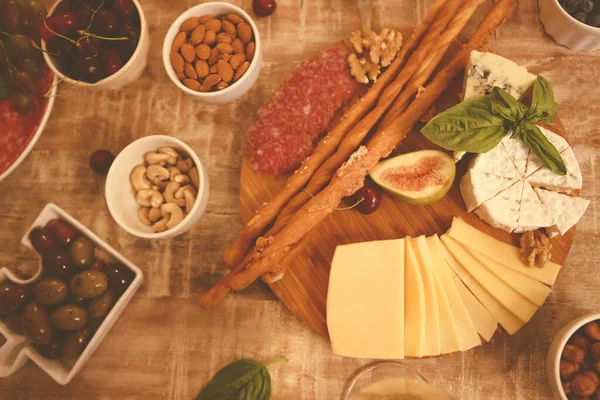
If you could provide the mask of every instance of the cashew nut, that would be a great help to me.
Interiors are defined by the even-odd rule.
[[[147,189],[151,187],[150,183],[146,177],[146,167],[143,165],[137,165],[132,171],[130,177],[133,186],[135,191],[138,191],[142,189]]]
[[[176,191],[180,189],[180,183],[172,181],[170,182],[169,182],[163,194],[165,199],[166,203],[173,203],[181,207],[185,206],[185,199],[176,199],[174,196]]]
[[[188,165],[190,168],[194,167],[194,163],[192,159],[190,158],[188,158],[184,160]]]
[[[153,223],[159,220],[162,216],[160,209],[161,208],[151,208],[149,211],[148,215],[148,219]]]
[[[184,161],[183,160],[179,160],[178,162],[177,160],[176,166],[178,169],[184,173],[186,173],[190,170],[190,166]]]
[[[194,196],[197,196],[197,192],[195,188],[191,185],[182,186],[182,187],[176,191],[174,196],[176,199],[180,199],[184,198],[184,192],[187,191],[191,191]]]
[[[138,214],[140,220],[143,224],[148,226],[152,226],[152,222],[151,222],[148,217],[149,211],[152,209],[145,207],[140,207]]]
[[[146,173],[146,175],[151,182],[155,184],[156,184],[160,181],[168,180],[170,175],[169,172],[166,168],[158,165],[151,165],[147,168]]]
[[[177,159],[168,154],[161,153],[155,152],[150,152],[145,155],[145,159],[148,164],[153,165],[158,165],[162,166],[166,164],[171,164],[175,166]]]
[[[179,168],[175,167],[171,167],[167,168],[170,174],[170,180],[174,180],[175,177],[182,174],[182,172]]]
[[[168,161],[169,164],[175,165],[177,160],[180,158],[180,154],[174,149],[170,147],[162,147],[158,149],[158,152],[163,154],[167,154],[172,158],[170,159],[175,159],[175,162],[170,162]]]
[[[171,180],[185,185],[191,182],[190,178],[188,175],[180,174],[181,175],[177,175]]]
[[[184,218],[184,214],[181,208],[177,204],[171,203],[166,203],[161,206],[161,211],[164,219],[168,221],[167,224],[168,229],[172,228],[181,222]]]
[[[160,191],[164,191],[166,188],[169,182],[170,181],[165,180],[163,181],[157,181],[155,185]]]
[[[150,189],[143,189],[138,192],[136,196],[136,200],[141,206],[146,207],[153,207],[155,208],[160,207],[163,202],[163,197],[160,192]]]
[[[199,187],[199,175],[198,168],[196,167],[192,167],[189,171],[189,176],[193,184],[196,188],[197,190]]]
[[[185,190],[184,193],[185,198],[186,202],[186,213],[190,213],[194,205],[196,198],[196,197],[191,190]]]
[[[156,233],[163,232],[170,228],[167,227],[168,221],[167,219],[162,219],[154,224],[152,227],[153,232]]]

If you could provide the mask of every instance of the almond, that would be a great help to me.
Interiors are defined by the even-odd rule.
[[[212,48],[214,49],[211,49],[210,57],[208,60],[208,64],[211,65],[216,64],[219,58],[220,53],[218,49],[216,48]]]
[[[185,66],[185,62],[183,58],[178,52],[172,51],[170,54],[170,59],[173,67],[177,73],[183,73],[184,68]]]
[[[226,82],[222,81],[216,85],[216,89],[219,90],[221,90],[226,88],[230,85]]]
[[[209,46],[205,44],[200,44],[195,48],[195,52],[199,59],[203,60],[207,60],[211,55],[211,50]]]
[[[197,80],[191,79],[184,79],[183,82],[185,86],[192,90],[198,90],[200,86],[200,84]]]
[[[236,28],[234,25],[234,24],[227,20],[223,20],[222,23],[222,27],[223,31],[229,35],[233,38],[236,37]]]
[[[245,22],[243,18],[241,16],[234,14],[229,14],[226,16],[227,20],[236,25],[240,23]]]
[[[204,80],[202,85],[206,87],[210,87],[214,86],[220,82],[221,82],[221,76],[218,74],[209,74]]]
[[[187,78],[186,77],[185,73],[182,70],[181,72],[177,72],[177,76],[180,81],[182,81]]]
[[[216,39],[216,34],[214,31],[208,30],[205,33],[203,41],[203,43],[209,46],[211,46],[215,43]]]
[[[184,72],[187,77],[191,79],[197,79],[197,76],[196,72],[194,68],[191,63],[186,63],[185,65]]]
[[[222,52],[219,56],[219,60],[223,60],[228,62],[231,58],[231,54],[223,53]]]
[[[245,74],[249,67],[250,63],[250,62],[247,61],[243,63],[236,72],[234,77],[234,81],[237,81]]]
[[[220,32],[222,33],[217,34],[216,38],[216,42],[219,43],[226,43],[230,44],[233,40],[231,36],[228,34],[224,32]]]
[[[172,44],[172,51],[178,51],[181,47],[185,43],[187,39],[187,35],[186,32],[179,32],[175,37]]]
[[[212,19],[204,23],[204,25],[207,31],[209,30],[214,32],[217,33],[221,31],[221,29],[222,25],[220,20],[218,19]]]
[[[252,39],[253,34],[252,32],[252,28],[246,23],[244,22],[237,25],[237,32],[238,36],[244,44],[245,44],[249,43]]]
[[[190,18],[189,18],[181,24],[180,29],[180,31],[187,32],[191,31],[197,27],[200,23],[199,18],[197,17],[192,17]]]
[[[232,43],[232,48],[233,46],[234,53],[244,53],[245,49],[243,48],[245,47],[241,40],[239,38],[235,38]]]
[[[222,80],[226,82],[230,82],[233,78],[234,73],[233,69],[228,62],[224,60],[220,60],[217,65],[218,74],[221,76]]]
[[[237,53],[239,54],[235,54],[230,58],[229,63],[233,69],[237,70],[241,65],[242,63],[246,61],[246,57],[244,53]]]
[[[191,34],[190,40],[191,44],[196,45],[200,44],[203,41],[205,33],[205,27],[202,25],[200,25],[194,29]]]
[[[220,43],[215,47],[217,48],[219,52],[224,53],[228,53],[228,54],[233,52],[233,48],[230,44],[226,43]]]
[[[191,63],[195,60],[196,56],[196,54],[193,46],[187,43],[182,46],[180,50],[183,57],[186,61]]]
[[[199,22],[200,24],[204,24],[209,21],[216,18],[214,15],[206,15],[199,17]]]
[[[201,85],[199,89],[198,90],[198,91],[203,92],[211,92],[213,90],[212,87],[208,87],[208,86]]]
[[[203,79],[204,78],[209,74],[209,67],[208,63],[204,60],[199,60],[196,62],[195,69],[196,73],[198,77]]]
[[[249,42],[246,48],[246,52],[247,58],[249,61],[252,61],[254,56],[255,50],[255,43],[253,42]]]
[[[218,73],[218,66],[219,65],[215,64],[210,67],[209,71],[211,74],[215,74]]]

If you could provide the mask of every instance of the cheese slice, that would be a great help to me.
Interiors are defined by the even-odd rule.
[[[492,296],[477,280],[473,278],[456,258],[451,254],[446,246],[443,246],[444,254],[448,264],[456,274],[469,289],[473,294],[481,303],[499,322],[506,331],[512,335],[522,327],[525,323],[512,313]]]
[[[406,247],[405,276],[404,281],[405,285],[404,290],[404,356],[421,357],[425,355],[426,319],[426,315],[425,292],[423,278],[421,274],[417,256],[413,248],[407,242]]]
[[[521,176],[505,149],[503,145],[498,145],[488,152],[479,154],[474,157],[469,166],[469,169],[486,173],[505,178],[520,178]]]
[[[571,146],[560,153],[564,161],[567,170],[567,174],[563,176],[559,175],[544,167],[539,169],[528,177],[526,178],[530,184],[535,187],[542,187],[548,189],[552,189],[557,191],[569,193],[574,190],[578,190],[582,188],[582,177],[580,167]]]
[[[520,175],[520,176],[524,177],[526,172],[528,158],[530,150],[527,144],[522,140],[517,138],[511,139],[512,132],[509,132],[502,140],[500,143],[505,149],[508,155],[515,166]]]
[[[491,236],[486,234],[459,218],[455,217],[451,227],[448,231],[447,235],[470,249],[474,250],[506,266],[549,285],[553,285],[560,271],[561,266],[551,262],[547,262],[543,268],[531,267],[524,263],[522,259],[518,248],[509,244],[503,242]]]
[[[440,318],[435,279],[432,271],[433,263],[427,244],[425,236],[418,236],[420,237],[407,239],[409,245],[415,253],[417,257],[424,286],[426,318],[425,319],[425,343],[424,356],[435,356],[440,355],[441,351],[440,332]]]
[[[557,228],[561,235],[566,234],[582,217],[590,203],[589,200],[578,197],[574,197],[559,193],[538,188],[536,188],[535,191],[539,198],[546,206],[550,213],[555,219]]]
[[[488,336],[489,330],[489,319],[484,315],[474,314],[469,311],[455,284],[452,273],[445,260],[439,236],[435,235],[427,238],[427,245],[430,251],[433,262],[433,267],[436,283],[441,288],[438,291],[438,300],[441,298],[445,299],[444,307],[440,307],[440,316],[444,317],[441,321],[447,319],[450,329],[443,329],[444,324],[440,324],[442,333],[442,351],[444,354],[460,350],[465,351],[474,347],[481,345],[481,341],[478,332],[485,340],[489,340],[495,331],[497,326],[497,320],[495,323],[492,331]],[[456,339],[454,336],[456,331]]]
[[[475,280],[491,295],[515,316],[524,322],[528,322],[538,309],[538,307],[507,284],[492,273],[475,258],[461,245],[448,236],[444,235],[441,239],[445,246]]]
[[[332,345],[332,350],[336,355],[365,358],[384,358],[395,359],[404,357],[404,275],[405,243],[403,238],[398,240],[378,241],[338,246],[334,255],[330,275],[327,300],[327,323]]]
[[[510,187],[484,203],[474,211],[478,216],[492,226],[506,231],[511,232],[518,228],[518,221],[521,197],[522,197],[524,183],[520,179]]]
[[[463,199],[469,212],[474,210],[486,201],[492,198],[512,185],[518,180],[515,178],[506,178],[475,170],[470,170],[461,178],[460,188]]]
[[[521,232],[532,231],[541,227],[549,227],[555,225],[555,219],[544,204],[540,200],[529,183],[524,182],[522,195],[520,204],[518,222],[514,232]]]
[[[531,277],[510,268],[482,254],[467,248],[470,254],[499,278],[529,300],[534,304],[541,307],[551,292],[550,288],[541,282]]]
[[[566,140],[561,136],[541,126],[537,126],[540,130],[549,141],[556,148],[559,153],[565,150],[570,147]],[[529,176],[533,173],[544,166],[539,157],[532,151],[530,151],[527,162],[527,166],[525,176]]]

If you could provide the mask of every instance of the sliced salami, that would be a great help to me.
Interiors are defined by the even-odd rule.
[[[264,144],[257,149],[251,160],[251,167],[262,174],[277,175],[296,169],[306,157],[310,155],[313,150],[312,142],[307,137],[300,135],[289,135],[274,139]]]

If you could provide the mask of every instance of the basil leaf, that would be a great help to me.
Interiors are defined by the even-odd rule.
[[[8,83],[0,76],[0,100],[5,98],[9,96],[12,91],[12,90]]]
[[[202,390],[195,399],[198,400],[269,400],[271,393],[271,382],[270,375],[266,368],[266,366],[276,363],[287,362],[285,359],[275,360],[262,364],[254,360],[246,359],[242,359],[229,364],[220,370]]]
[[[421,133],[432,142],[448,150],[484,153],[495,147],[509,131],[508,121],[492,112],[492,99],[484,97],[467,100],[439,114],[432,119],[422,128]]]
[[[547,81],[539,75],[533,85],[533,89],[531,106],[526,115],[526,120],[529,122],[542,122],[553,123],[556,118],[558,110],[558,104],[555,102],[553,90]]]
[[[540,159],[546,168],[547,168],[559,175],[566,175],[567,172],[565,164],[560,154],[553,144],[548,140],[536,125],[529,123],[523,123],[518,128],[519,132],[518,135]]]
[[[508,92],[498,87],[494,87],[491,95],[492,99],[492,112],[499,115],[508,120],[514,122],[518,122],[523,119],[528,110],[528,107],[518,101]]]

